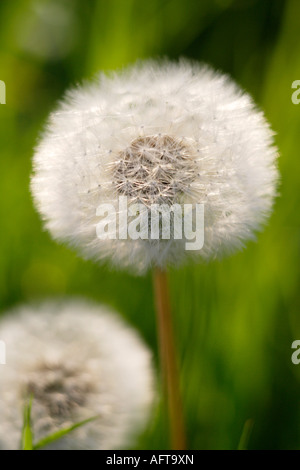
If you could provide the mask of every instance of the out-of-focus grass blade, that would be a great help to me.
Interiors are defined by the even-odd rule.
[[[250,438],[253,428],[254,424],[254,420],[252,419],[248,419],[245,423],[240,440],[238,447],[238,450],[247,450]]]
[[[33,450],[38,450],[62,438],[66,435],[78,428],[88,424],[93,421],[99,418],[99,416],[95,416],[95,417],[90,418],[74,424],[69,427],[66,428],[52,434],[41,440],[36,444],[33,446]]]
[[[33,399],[31,396],[30,399],[26,402],[24,406],[23,421],[22,442],[22,450],[33,450],[33,433],[31,423],[31,417],[32,403]]]

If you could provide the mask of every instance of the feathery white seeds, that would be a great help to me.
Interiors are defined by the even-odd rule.
[[[34,394],[32,414],[34,434],[37,441],[58,430],[85,419],[100,415],[98,419],[78,429],[50,446],[51,449],[81,449],[94,450],[123,448],[130,445],[133,435],[145,425],[154,396],[154,376],[151,364],[151,354],[136,333],[114,314],[105,308],[81,301],[48,302],[38,307],[24,307],[2,319],[0,323],[0,336],[6,345],[7,357],[7,364],[1,368],[0,394],[0,449],[19,449],[22,426],[24,401],[29,394]]]
[[[206,66],[193,64],[186,61],[179,63],[157,63],[149,61],[129,68],[118,74],[102,75],[96,83],[85,85],[68,93],[65,100],[51,117],[46,131],[37,149],[34,159],[35,174],[32,180],[32,188],[35,200],[49,230],[55,238],[76,246],[85,256],[98,261],[108,260],[115,266],[144,272],[152,266],[163,267],[170,264],[179,264],[188,257],[209,259],[218,257],[243,247],[247,240],[252,239],[270,214],[276,192],[277,173],[276,164],[277,151],[274,145],[272,132],[262,113],[257,110],[249,96],[241,91],[228,77],[215,72]],[[131,240],[102,240],[97,238],[96,227],[100,219],[96,215],[99,204],[110,203],[118,213],[120,196],[127,196],[128,204],[141,203],[149,213],[151,204],[165,204],[170,207],[174,204],[204,204],[205,210],[204,247],[197,251],[185,251],[185,238],[178,240],[171,236],[170,240]]]

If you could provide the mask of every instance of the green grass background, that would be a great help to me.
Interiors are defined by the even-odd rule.
[[[276,139],[280,150],[281,193],[269,224],[256,243],[250,243],[245,251],[221,262],[191,266],[171,272],[175,328],[181,367],[181,377],[189,445],[190,449],[236,449],[246,420],[254,419],[254,426],[248,446],[253,449],[300,449],[300,368],[291,363],[291,342],[300,338],[299,273],[300,229],[299,223],[300,107],[291,104],[292,82],[300,78],[300,0],[84,0],[0,0],[0,77],[7,85],[7,105],[0,105],[0,312],[18,304],[50,296],[75,295],[84,296],[112,305],[139,330],[153,351],[157,363],[157,348],[151,277],[133,277],[124,272],[115,272],[80,259],[71,250],[52,241],[49,234],[44,232],[28,191],[33,150],[48,114],[68,87],[103,70],[119,68],[140,58],[168,56],[175,59],[182,56],[204,61],[229,74],[250,93],[266,113],[277,135]],[[168,444],[164,414],[159,408],[137,446],[144,449],[166,449]]]

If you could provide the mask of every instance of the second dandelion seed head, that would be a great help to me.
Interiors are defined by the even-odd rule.
[[[1,372],[0,393],[0,449],[18,450],[22,425],[22,412],[27,399],[32,399],[31,418],[35,444],[51,435],[79,422],[95,418],[92,422],[79,428],[50,446],[54,450],[100,450],[126,447],[147,422],[155,396],[154,375],[152,367],[151,353],[138,334],[113,312],[106,308],[78,299],[70,299],[62,301],[54,301],[32,306],[23,306],[1,319],[0,330],[9,352],[9,360]]]

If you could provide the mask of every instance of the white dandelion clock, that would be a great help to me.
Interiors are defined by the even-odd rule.
[[[38,441],[59,430],[86,419],[97,416],[95,420],[79,428],[50,446],[50,449],[77,450],[119,449],[129,445],[134,434],[146,424],[154,395],[154,379],[150,353],[137,334],[116,315],[105,308],[82,301],[47,302],[39,307],[24,307],[1,320],[0,327],[0,335],[6,345],[7,355],[7,364],[1,368],[0,395],[0,449],[14,450],[19,448],[23,417],[22,413],[24,402],[29,394],[33,395],[32,418],[35,440]]]
[[[69,92],[56,111],[51,116],[46,130],[35,152],[32,190],[36,204],[49,230],[54,238],[76,247],[83,255],[96,261],[109,261],[113,266],[143,273],[152,268],[154,272],[154,283],[163,373],[168,400],[173,449],[183,450],[186,445],[175,348],[172,332],[170,304],[166,271],[168,266],[180,264],[190,258],[197,260],[210,260],[241,249],[248,240],[254,239],[271,212],[276,192],[278,174],[276,166],[277,152],[270,126],[249,95],[244,92],[228,77],[214,71],[208,67],[185,61],[178,63],[149,61],[135,65],[119,73],[102,74],[96,82],[79,87]]]
[[[277,169],[275,165],[277,154],[270,128],[262,113],[256,109],[251,98],[237,87],[228,77],[215,72],[208,67],[184,61],[178,64],[147,62],[129,68],[118,74],[102,75],[95,83],[83,85],[67,93],[66,98],[51,116],[46,130],[35,153],[32,189],[37,206],[54,238],[74,245],[87,257],[98,261],[107,260],[115,266],[144,272],[151,267],[164,268],[169,265],[176,265],[188,258],[209,260],[243,247],[247,240],[253,239],[270,213],[276,192]],[[192,229],[195,239],[203,237],[204,243],[187,251],[185,243],[192,238],[183,231],[178,235],[174,229],[174,204],[184,217],[186,206],[196,207],[200,205],[204,206],[204,227],[193,218]],[[143,211],[144,236],[132,237],[124,224],[124,199],[129,206],[139,204],[138,215]],[[105,211],[97,210],[103,204],[114,213],[108,219],[107,238],[97,236],[97,227]],[[154,237],[151,228],[153,204],[170,208],[170,212],[160,212],[159,236]],[[160,226],[169,225],[169,233],[164,237]],[[131,220],[127,210],[127,222]]]

